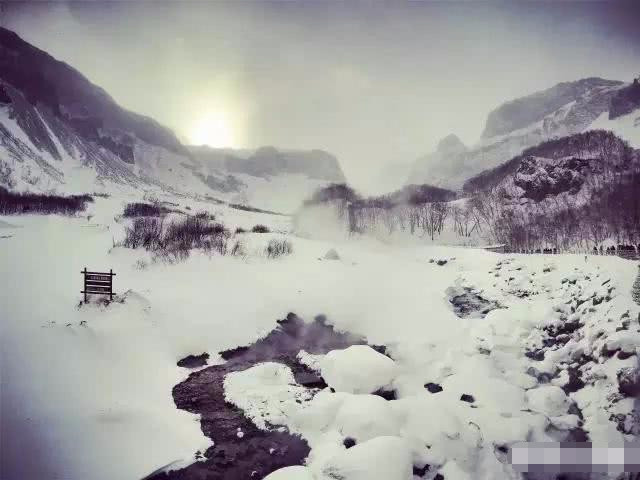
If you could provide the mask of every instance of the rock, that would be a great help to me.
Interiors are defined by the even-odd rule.
[[[437,393],[443,391],[443,389],[440,385],[430,382],[428,383],[427,383],[423,386],[431,393]]]
[[[389,401],[398,399],[397,398],[397,394],[395,390],[390,390],[382,388],[373,392],[373,395],[383,398],[383,399]]]
[[[323,258],[326,260],[340,260],[340,257],[338,253],[335,249],[329,249],[325,254]]]
[[[640,396],[640,369],[632,367],[627,367],[618,371],[617,376],[619,387],[619,392],[628,397],[636,397]]]
[[[348,449],[356,445],[356,440],[351,437],[346,437],[343,441],[343,445],[344,445],[346,449]]]
[[[472,395],[466,394],[462,394],[460,398],[460,400],[468,403],[472,403],[476,400],[475,399]]]
[[[177,366],[185,368],[197,368],[206,365],[209,357],[209,354],[205,352],[199,355],[189,355],[183,358],[177,362]]]
[[[415,465],[413,467],[413,475],[422,478],[426,474],[430,467],[430,464],[425,464],[424,466],[420,467],[419,467]]]
[[[476,318],[483,318],[491,311],[496,309],[503,308],[498,302],[482,297],[478,291],[470,287],[449,287],[445,292],[449,298],[449,300],[453,307],[454,313],[461,318],[465,318],[469,317]]]
[[[526,398],[531,410],[541,413],[550,417],[554,417],[564,415],[568,410],[571,405],[571,401],[560,387],[551,385],[545,385],[526,391]]]

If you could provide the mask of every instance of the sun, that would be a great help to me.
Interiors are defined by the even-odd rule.
[[[217,148],[234,147],[236,144],[236,137],[232,122],[229,115],[225,112],[220,110],[211,110],[201,115],[194,126],[190,135],[190,142],[195,145],[206,145]]]

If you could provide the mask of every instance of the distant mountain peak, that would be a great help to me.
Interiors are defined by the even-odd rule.
[[[437,151],[443,153],[456,153],[463,152],[467,150],[467,148],[457,135],[453,134],[449,134],[449,135],[440,140],[437,146]]]

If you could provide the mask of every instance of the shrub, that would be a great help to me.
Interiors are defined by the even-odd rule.
[[[246,255],[246,252],[244,246],[240,241],[236,241],[230,252],[231,255],[236,256],[242,256],[242,257]]]
[[[139,202],[134,202],[126,205],[124,210],[123,217],[148,217],[159,216],[167,212],[166,209],[156,204],[152,204]]]
[[[260,224],[253,226],[252,231],[254,233],[269,233],[270,231],[268,227],[264,225]]]
[[[201,218],[193,217],[188,217],[182,220],[173,221],[168,225],[166,233],[163,240],[165,244],[187,250],[193,248],[203,248],[208,246],[207,240],[214,236],[219,236],[227,232],[222,224],[213,224],[208,221]]]
[[[121,244],[129,248],[144,248],[154,252],[160,257],[170,260],[179,260],[188,257],[190,249],[199,248],[209,251],[215,251],[223,255],[227,254],[227,243],[230,235],[227,229],[221,223],[212,223],[201,218],[189,217],[171,222],[165,226],[164,220],[152,217],[139,217],[134,219],[130,227],[125,228],[125,238]]]
[[[130,248],[138,248],[142,247],[148,250],[153,250],[158,249],[162,245],[163,227],[163,220],[151,217],[141,217],[134,219],[130,227],[125,227],[125,238],[121,245]]]
[[[198,212],[195,215],[196,218],[207,220],[211,220],[211,221],[215,220],[215,215],[209,213],[209,212],[203,210]]]
[[[235,231],[235,234],[241,234],[246,233],[246,231],[245,229],[241,227],[237,227]]]
[[[87,202],[93,202],[93,198],[89,195],[78,195],[64,196],[41,194],[12,192],[3,187],[0,187],[0,214],[10,215],[13,214],[25,214],[32,213],[72,215],[85,210]]]
[[[267,257],[272,258],[276,258],[281,256],[288,255],[292,253],[293,249],[291,242],[285,239],[271,239],[268,244],[265,250]]]

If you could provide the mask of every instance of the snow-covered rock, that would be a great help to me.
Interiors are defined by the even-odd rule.
[[[344,394],[344,399],[341,406],[337,410],[334,424],[338,431],[346,437],[351,437],[359,443],[380,436],[394,436],[399,434],[399,423],[389,401],[377,395],[356,395]]]
[[[322,376],[329,386],[340,392],[359,394],[371,393],[391,384],[396,373],[395,362],[388,357],[378,352],[366,345],[354,345],[343,350],[334,350],[328,353],[321,361],[321,370]]]
[[[555,417],[564,415],[572,403],[565,393],[560,387],[552,385],[544,385],[527,391],[526,394],[527,401],[530,409],[548,416]]]
[[[305,466],[290,466],[275,471],[265,477],[264,480],[314,480],[314,477],[309,469]]]
[[[340,260],[340,257],[338,253],[335,249],[329,249],[325,254],[323,258],[326,260]]]
[[[392,436],[382,436],[365,442],[343,451],[327,462],[316,477],[326,480],[339,478],[343,480],[409,480],[412,475],[412,457],[410,447],[406,440]]]
[[[267,424],[276,425],[282,425],[287,424],[288,418],[296,413],[300,408],[301,402],[311,399],[311,393],[305,388],[296,384],[291,368],[283,364],[272,362],[266,362],[254,366],[246,370],[227,374],[224,381],[225,399],[243,410],[247,416],[260,428],[267,429]]]

